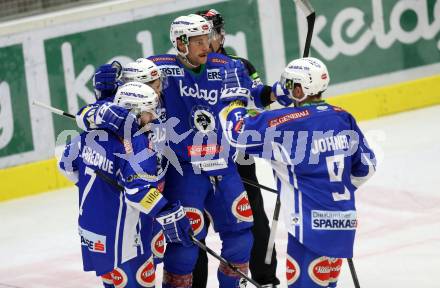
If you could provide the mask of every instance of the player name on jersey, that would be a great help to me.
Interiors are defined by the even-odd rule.
[[[108,173],[113,174],[113,169],[114,165],[112,161],[108,159],[95,150],[85,145],[81,155],[82,159],[87,164],[95,166],[99,169],[108,172]]]
[[[349,147],[349,143],[347,137],[347,135],[340,135],[336,136],[332,136],[318,139],[314,139],[311,151],[314,154],[322,153],[328,151],[341,150],[348,149]]]

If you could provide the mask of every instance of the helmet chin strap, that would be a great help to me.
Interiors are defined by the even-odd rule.
[[[195,65],[191,63],[187,56],[189,53],[189,49],[188,44],[184,44],[185,46],[186,51],[187,52],[183,53],[177,49],[178,54],[183,61],[190,66],[190,67],[195,68],[199,67],[201,65]]]

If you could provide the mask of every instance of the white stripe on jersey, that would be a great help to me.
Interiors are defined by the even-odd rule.
[[[145,253],[144,250],[142,239],[142,237],[140,237],[141,236],[140,233],[142,232],[139,232],[139,244],[140,244],[141,252],[142,256]],[[138,221],[139,231],[142,231],[142,227],[141,218],[139,218]]]
[[[295,194],[298,193],[298,211],[300,222],[298,226],[299,230],[299,239],[298,239],[300,243],[303,243],[303,216],[302,197],[302,193],[299,189],[296,175],[294,171],[294,165],[291,165],[291,171],[293,180],[294,196],[293,198],[295,199]]]
[[[137,231],[137,224],[139,220],[139,215],[140,211],[136,209],[129,205],[126,205],[126,211],[125,216],[123,220],[124,221],[122,229],[122,233],[121,258],[121,264],[137,256],[138,254],[138,243],[136,239],[137,235],[140,235]]]
[[[289,182],[289,173],[288,166],[282,162],[276,161],[271,162],[273,168],[277,183],[279,183],[280,191],[280,199],[282,204],[281,206],[282,214],[284,218],[285,225],[289,233],[295,237],[296,237],[295,225],[292,220],[296,213],[295,208],[295,203],[294,190],[292,186]]]
[[[115,253],[114,254],[115,259],[114,260],[114,267],[115,269],[118,265],[119,257],[118,252],[119,248],[119,233],[122,215],[123,203],[124,205],[123,197],[123,193],[120,193],[119,198],[119,207],[118,216],[116,224],[115,238],[114,249]]]

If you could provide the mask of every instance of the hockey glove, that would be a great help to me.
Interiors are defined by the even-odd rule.
[[[119,77],[121,69],[121,64],[115,60],[112,64],[106,64],[102,65],[97,69],[93,78],[93,83],[95,94],[96,100],[102,99],[113,96],[117,88],[117,78]]]
[[[276,97],[277,102],[283,106],[287,107],[291,105],[293,102],[293,101],[290,97],[290,92],[280,84],[280,82],[276,81],[272,87],[272,91]]]
[[[247,105],[247,103],[251,96],[250,90],[246,88],[234,87],[236,88],[229,88],[223,89],[222,93],[220,96],[220,101],[226,105],[232,102],[237,100],[241,101],[245,105]]]
[[[225,89],[226,88],[242,87],[250,89],[252,86],[252,81],[249,76],[247,71],[243,64],[240,60],[232,60],[223,67],[221,71],[221,76],[223,80],[222,85]]]
[[[157,215],[156,220],[161,224],[167,243],[180,243],[186,247],[193,245],[190,235],[193,233],[191,225],[180,202],[177,202],[172,204],[165,210],[161,212]]]
[[[97,129],[103,129],[111,131],[117,135],[122,138],[128,138],[138,131],[138,125],[135,116],[126,109],[115,104],[111,102],[106,102],[97,108],[94,117],[94,123]],[[127,132],[127,136],[126,133],[123,132]]]
[[[81,108],[75,116],[76,122],[78,127],[83,130],[87,132],[97,128],[95,124],[94,117],[95,117],[96,109],[100,107],[99,106],[98,104],[91,104]]]

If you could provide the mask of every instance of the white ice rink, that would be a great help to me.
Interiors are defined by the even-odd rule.
[[[362,287],[436,288],[440,286],[438,271],[440,266],[440,171],[438,167],[440,160],[440,105],[429,108],[409,112],[361,123],[361,127],[369,139],[378,156],[378,167],[376,175],[356,193],[359,221],[359,226],[355,248],[354,264]],[[76,228],[77,199],[76,189],[71,188],[22,199],[0,203],[0,288],[11,287],[53,288],[70,287],[100,287],[100,282],[93,274],[82,272],[79,241]],[[278,276],[285,287],[284,272],[286,236],[283,223],[280,223],[276,241],[278,254]],[[354,287],[346,262],[342,272],[339,287]],[[272,180],[262,175],[270,175],[268,166],[263,164],[258,167],[258,174],[262,184],[272,186]],[[216,272],[217,260],[210,258],[210,270],[209,287],[217,287]],[[270,219],[272,216],[275,197],[272,193],[264,193],[266,210]],[[216,235],[211,234],[206,243],[218,251],[220,243]],[[157,276],[161,279],[161,265]]]

